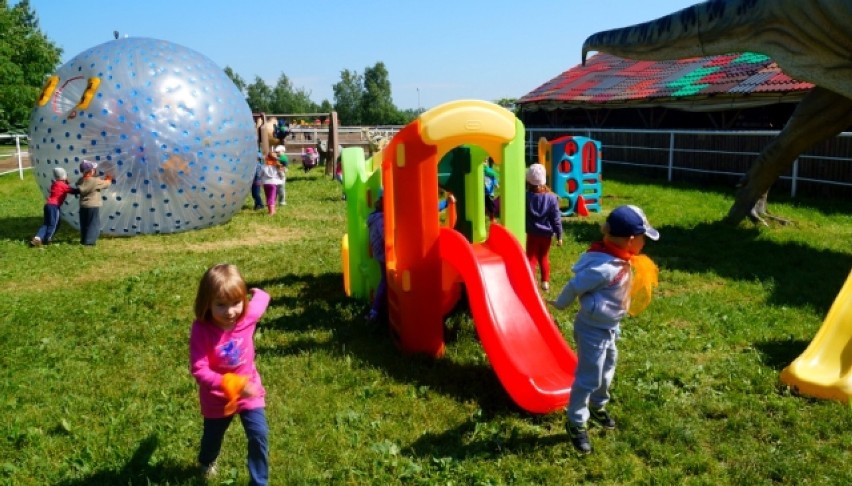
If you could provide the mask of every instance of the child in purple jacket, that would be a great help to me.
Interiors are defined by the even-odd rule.
[[[563,230],[561,222],[561,215],[556,195],[550,191],[546,185],[546,171],[544,166],[540,164],[531,164],[526,173],[527,190],[526,195],[526,252],[533,274],[535,274],[537,264],[541,264],[541,286],[543,291],[548,291],[550,287],[550,268],[549,253],[553,238],[556,238],[557,246],[561,246],[563,242],[562,237]]]

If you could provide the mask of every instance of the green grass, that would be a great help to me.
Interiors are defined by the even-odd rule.
[[[65,226],[53,246],[35,250],[26,244],[41,222],[42,198],[29,171],[23,182],[15,175],[0,177],[0,402],[0,485],[195,484],[194,467],[201,427],[194,382],[188,372],[187,342],[196,283],[207,266],[224,261],[238,264],[251,285],[267,289],[273,300],[256,334],[259,368],[267,388],[272,484],[621,484],[852,484],[852,411],[841,403],[798,397],[779,382],[778,373],[808,346],[852,266],[852,205],[848,202],[771,200],[773,211],[797,221],[790,226],[732,228],[717,223],[733,202],[727,190],[661,184],[624,173],[608,173],[603,189],[606,210],[627,202],[642,206],[663,237],[645,248],[661,269],[659,290],[650,308],[625,324],[611,410],[620,424],[614,433],[592,429],[593,455],[579,458],[566,439],[563,414],[530,415],[515,407],[495,378],[466,312],[452,314],[446,357],[437,361],[400,355],[386,334],[367,329],[362,321],[368,304],[344,297],[338,248],[345,220],[338,185],[315,172],[288,180],[288,205],[274,219],[245,208],[227,224],[195,232],[121,239],[103,237],[94,249],[77,245],[78,234]],[[571,264],[598,233],[601,214],[584,219],[566,218],[566,246],[552,250],[554,283],[567,281]],[[218,479],[224,484],[245,484],[245,441],[236,422],[226,437]],[[570,335],[571,311],[555,315],[566,336]]]

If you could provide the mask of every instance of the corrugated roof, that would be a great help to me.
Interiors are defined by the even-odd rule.
[[[703,111],[753,106],[782,102],[798,102],[814,85],[810,83],[797,81],[784,74],[773,60],[766,56],[754,53],[744,53],[665,61],[634,61],[599,52],[587,60],[586,66],[578,65],[543,84],[516,102],[527,109],[611,108],[665,106],[695,111]]]

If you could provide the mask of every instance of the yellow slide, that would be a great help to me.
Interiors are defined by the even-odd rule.
[[[796,389],[799,393],[811,396],[848,402],[852,396],[852,270],[829,311],[823,324],[806,350],[781,373],[781,380]]]

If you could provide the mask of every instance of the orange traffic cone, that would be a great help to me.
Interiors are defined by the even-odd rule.
[[[576,213],[581,216],[585,217],[589,216],[589,212],[587,208],[583,196],[578,196],[577,200],[576,209]]]

